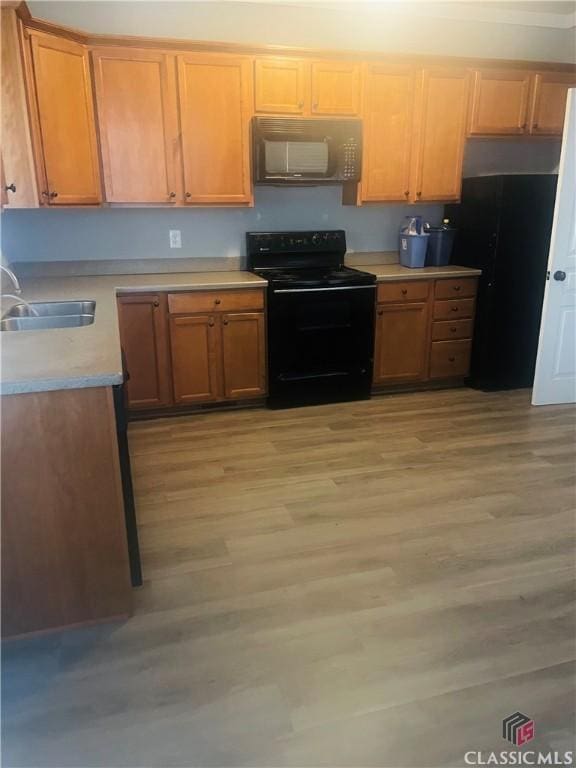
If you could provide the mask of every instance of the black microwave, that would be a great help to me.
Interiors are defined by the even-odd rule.
[[[362,123],[360,119],[294,118],[254,117],[252,123],[254,182],[258,184],[307,184],[354,182],[360,180],[362,141]]]

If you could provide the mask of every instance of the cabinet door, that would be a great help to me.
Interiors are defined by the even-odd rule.
[[[534,78],[534,86],[531,105],[529,128],[530,133],[534,135],[562,135],[567,98],[568,89],[576,86],[576,76],[572,73],[545,72],[536,74]]]
[[[178,70],[185,193],[185,202],[211,204],[249,204],[252,200],[250,174],[249,126],[252,96],[251,66],[248,58],[221,55],[191,54],[178,55]]]
[[[367,64],[364,71],[364,101],[363,105],[364,133],[362,179],[360,192],[362,201],[400,201],[409,199],[411,149],[415,82],[415,72],[408,68],[399,68],[375,64]]]
[[[311,66],[311,114],[330,115],[355,116],[359,113],[361,89],[360,65],[356,63],[332,61],[314,61]]]
[[[168,346],[167,311],[165,296],[161,294],[135,294],[128,296],[121,296],[118,300],[120,335],[125,364],[129,378],[126,386],[129,408],[136,409],[157,408],[171,404],[170,379],[170,360]]]
[[[266,113],[293,114],[303,114],[305,110],[305,105],[307,101],[308,77],[309,67],[308,63],[296,58],[261,58],[255,60],[255,111]]]
[[[222,350],[223,356],[224,390],[225,397],[234,399],[264,395],[266,390],[265,322],[263,313],[231,313],[222,315]]]
[[[376,331],[374,377],[375,384],[417,381],[426,379],[428,344],[428,303],[414,303],[412,304],[378,305],[376,316]]]
[[[53,205],[80,205],[97,204],[101,201],[99,172],[88,55],[84,46],[71,41],[31,31],[30,36],[41,145],[41,159],[46,180],[46,189],[41,190],[43,201]]]
[[[23,62],[20,52],[19,23],[14,8],[3,8],[1,10],[1,23],[0,27],[1,39],[1,121],[2,153],[6,183],[15,189],[8,190],[6,205],[10,208],[38,208],[38,196],[31,139],[31,130],[27,106]],[[7,193],[3,184],[3,194]]]
[[[95,49],[93,54],[98,120],[106,201],[120,203],[174,203],[177,197],[176,149],[178,132],[175,65],[174,57],[152,51],[140,51],[133,49]]]
[[[410,197],[415,201],[440,201],[459,200],[460,197],[467,111],[469,78],[466,70],[438,69],[427,69],[422,72],[417,103],[415,155],[413,163],[413,190]]]
[[[469,135],[506,135],[523,134],[526,128],[527,118],[528,99],[530,84],[530,73],[526,71],[506,71],[484,70],[474,72],[474,78],[470,114]]]
[[[212,315],[195,315],[183,316],[171,315],[170,320],[170,339],[171,345],[174,399],[177,404],[212,401],[222,399],[221,374],[221,346],[218,320]]]

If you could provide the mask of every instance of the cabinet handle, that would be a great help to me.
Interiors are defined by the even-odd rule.
[[[14,193],[16,192],[16,187],[14,183],[9,184],[11,185],[6,185],[5,187],[5,191],[10,191]]]
[[[453,286],[453,290],[456,291],[460,291],[461,289],[461,285],[455,285],[457,286]]]
[[[228,324],[228,320],[226,319],[223,320],[223,325],[227,326]]]
[[[214,321],[212,317],[209,321],[209,327],[213,327],[214,325]]]
[[[377,314],[380,316],[384,315],[383,314],[383,310],[381,309],[377,311]]]
[[[451,311],[454,312],[458,312],[458,307],[451,307]]]
[[[170,192],[169,195],[170,198],[174,198],[176,197],[176,193],[174,192]]]
[[[58,197],[58,193],[54,191],[52,193],[51,191],[49,197],[53,199],[57,197]]]
[[[190,192],[186,192],[185,195],[186,198],[190,198],[192,196]]]
[[[457,332],[457,328],[456,327],[452,327],[451,326],[450,331],[453,333]]]
[[[449,356],[448,360],[450,361],[448,362],[455,362],[455,357],[453,356]]]
[[[216,298],[214,303],[217,305],[220,305],[221,304],[221,300],[220,298]]]
[[[48,191],[44,190],[41,193],[42,196],[49,197],[49,195]]]
[[[419,191],[416,193],[417,197],[421,197],[422,193],[423,192]]]
[[[408,291],[406,288],[405,288],[401,289],[402,296],[403,295],[407,295]]]
[[[409,197],[409,190],[406,190],[404,193],[405,198],[406,197]]]
[[[533,123],[533,129],[538,129],[539,126],[537,122]]]
[[[153,306],[157,308],[158,307],[160,306],[160,303],[158,299],[157,299],[153,301]]]

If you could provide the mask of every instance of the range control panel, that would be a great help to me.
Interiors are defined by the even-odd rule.
[[[344,230],[316,230],[318,231],[253,233],[247,233],[247,252],[248,256],[252,255],[272,253],[301,253],[346,252],[346,238]]]

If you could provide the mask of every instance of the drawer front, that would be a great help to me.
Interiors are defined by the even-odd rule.
[[[424,301],[428,298],[430,287],[430,281],[405,281],[401,282],[388,282],[379,284],[377,290],[377,299],[379,303],[389,303],[409,301]]]
[[[468,339],[472,337],[473,327],[473,319],[464,319],[466,320],[444,321],[437,321],[432,324],[432,341],[443,341],[455,339]]]
[[[477,279],[473,278],[463,278],[461,279],[445,279],[436,281],[435,290],[435,298],[440,299],[450,299],[475,297],[477,290]]]
[[[468,374],[470,362],[471,340],[461,340],[459,341],[437,341],[432,343],[430,370],[430,378],[444,378],[461,377]]]
[[[434,320],[445,320],[452,319],[469,318],[473,317],[474,309],[474,299],[469,299],[436,301],[434,304],[434,312],[433,316]]]
[[[183,292],[169,294],[168,299],[169,313],[174,314],[184,314],[214,312],[245,311],[262,311],[264,307],[264,291],[259,290],[239,290]]]

